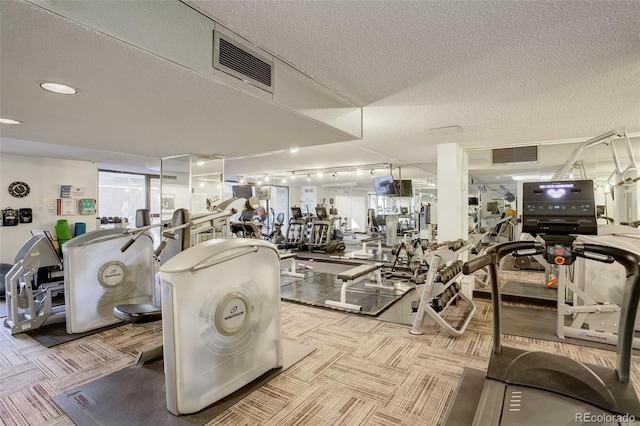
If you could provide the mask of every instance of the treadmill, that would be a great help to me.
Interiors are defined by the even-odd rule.
[[[491,284],[493,316],[493,344],[488,369],[484,377],[472,369],[466,369],[443,422],[444,426],[463,425],[487,426],[492,425],[565,425],[586,424],[619,425],[640,424],[640,403],[630,380],[632,347],[635,319],[640,298],[640,255],[615,247],[575,242],[575,235],[597,233],[593,181],[555,181],[547,182],[525,183],[523,187],[523,231],[540,237],[538,241],[520,241],[503,243],[487,248],[484,254],[464,264],[462,272],[466,275],[488,266]],[[582,363],[557,354],[513,348],[501,345],[501,324],[500,317],[501,299],[498,278],[498,263],[506,256],[527,256],[541,254],[551,264],[569,266],[578,256],[608,263],[618,262],[625,268],[627,276],[619,321],[616,368]]]

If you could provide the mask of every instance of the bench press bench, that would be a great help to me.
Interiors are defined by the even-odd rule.
[[[362,251],[363,253],[367,253],[367,244],[370,243],[376,243],[377,241],[377,252],[380,253],[382,252],[382,238],[380,237],[369,237],[371,238],[366,238],[361,240],[362,244]]]
[[[360,240],[362,243],[362,249],[351,253],[347,257],[358,259],[370,259],[374,257],[374,253],[368,253],[367,248],[368,243],[377,243],[377,253],[381,254],[382,250],[382,237],[370,237],[368,238],[364,238]]]
[[[389,290],[395,290],[395,286],[386,286],[382,284],[381,273],[381,269],[384,263],[376,263],[372,264],[366,264],[360,265],[345,271],[337,275],[337,278],[343,281],[341,289],[340,301],[326,300],[325,304],[329,306],[361,311],[363,306],[347,303],[346,300],[346,292],[348,287],[362,280],[370,273],[374,273],[376,282],[375,284],[369,283],[365,283],[365,287]]]
[[[306,274],[300,273],[297,272],[297,254],[292,252],[279,252],[280,257],[280,261],[284,261],[286,260],[290,261],[290,267],[289,271],[280,271],[281,275],[290,276],[300,278],[306,278]],[[307,268],[311,269],[310,267],[304,266]]]

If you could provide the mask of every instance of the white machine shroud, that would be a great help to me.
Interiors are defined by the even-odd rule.
[[[577,261],[575,282],[598,303],[612,303],[621,305],[626,277],[624,267],[618,263],[608,264],[578,257]],[[615,225],[598,225],[598,235],[594,236],[581,235],[576,238],[578,242],[615,247],[629,251],[640,255],[640,229]],[[635,326],[635,330],[640,330],[640,315],[638,315]]]
[[[76,245],[73,238],[63,246],[64,264],[66,319],[66,332],[71,333],[81,333],[120,322],[113,314],[113,307],[122,304],[155,304],[155,276],[153,257],[153,240],[149,234],[144,234],[124,253],[120,249],[132,236],[124,233],[113,235],[103,231],[94,231],[82,236],[83,241],[94,234],[97,238]]]
[[[207,241],[178,254],[161,267],[160,273],[163,316],[164,357],[167,409],[176,415],[196,412],[214,403],[271,370],[282,366],[279,257],[277,249],[272,243],[254,239],[229,238]]]

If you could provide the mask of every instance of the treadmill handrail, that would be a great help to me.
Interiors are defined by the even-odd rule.
[[[493,352],[497,354],[501,352],[501,298],[498,277],[498,265],[502,258],[512,252],[532,249],[541,247],[543,245],[538,241],[532,241],[512,241],[499,244],[487,248],[484,255],[478,258],[463,264],[463,272],[465,275],[483,267],[488,266],[488,272],[491,285],[493,319]]]

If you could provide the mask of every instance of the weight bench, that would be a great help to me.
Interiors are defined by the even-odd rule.
[[[346,292],[348,287],[360,281],[365,278],[367,274],[374,273],[376,282],[375,284],[365,283],[365,287],[389,290],[395,290],[395,286],[385,286],[382,284],[381,273],[381,269],[384,263],[377,263],[373,264],[363,264],[345,271],[337,275],[337,278],[343,281],[341,289],[340,301],[328,300],[324,301],[326,305],[336,307],[347,309],[361,311],[363,306],[347,303],[346,300]]]
[[[290,261],[290,271],[281,271],[281,275],[290,276],[300,278],[306,278],[305,274],[297,272],[297,254],[292,252],[280,252],[280,261],[284,261],[286,260]]]
[[[367,252],[367,247],[368,243],[372,243],[377,242],[377,252],[380,253],[382,252],[382,238],[378,237],[368,237],[370,238],[365,238],[361,240],[362,244],[362,248],[361,250],[350,253],[348,257],[362,259],[369,259],[373,258],[373,254]]]
[[[382,238],[378,237],[369,237],[371,238],[366,238],[361,240],[363,244],[362,249],[362,250],[365,254],[367,251],[367,244],[371,242],[377,242],[377,250],[379,254],[382,250]]]

